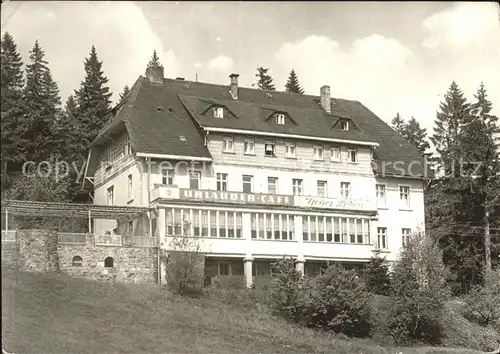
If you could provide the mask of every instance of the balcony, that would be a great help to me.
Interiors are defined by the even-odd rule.
[[[244,205],[248,204],[252,205],[269,206],[294,207],[312,209],[321,209],[363,211],[368,211],[377,212],[376,199],[360,199],[356,200],[352,199],[328,198],[309,196],[282,195],[251,193],[223,191],[209,190],[198,190],[179,188],[175,186],[160,185],[156,184],[150,194],[150,201],[167,200],[173,200],[190,202],[197,201],[205,203]]]

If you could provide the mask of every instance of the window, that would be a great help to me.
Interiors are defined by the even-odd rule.
[[[303,180],[301,179],[293,179],[293,195],[303,195]]]
[[[190,181],[190,189],[200,189],[200,185],[201,173],[200,171],[190,171],[189,175]]]
[[[227,191],[227,185],[228,175],[224,173],[217,173],[217,190],[220,191]]]
[[[323,160],[324,158],[324,151],[323,146],[322,146],[317,145],[313,147],[314,153],[314,159],[317,160]]]
[[[104,266],[107,268],[112,268],[114,265],[114,259],[111,257],[107,257],[104,261]]]
[[[341,198],[344,199],[349,199],[350,197],[350,183],[348,182],[341,182]]]
[[[348,149],[348,161],[352,163],[356,163],[357,161],[357,151],[354,149]]]
[[[222,119],[224,115],[224,109],[221,107],[215,107],[213,111],[214,116],[215,118],[219,118]]]
[[[83,261],[82,257],[78,256],[74,256],[72,260],[72,266],[75,267],[81,267],[83,262]]]
[[[400,191],[400,207],[402,208],[406,208],[406,209],[410,208],[410,187],[408,186],[401,186],[399,187]]]
[[[335,147],[331,149],[331,161],[334,162],[341,162],[341,154],[340,149],[339,147]]]
[[[253,138],[245,138],[244,141],[244,154],[249,155],[254,155],[255,153],[255,142]]]
[[[243,188],[243,192],[248,193],[252,193],[253,189],[253,176],[249,175],[244,175],[242,176]]]
[[[317,181],[317,195],[320,197],[322,197],[326,198],[327,196],[327,181]]]
[[[107,189],[107,205],[114,205],[114,186],[112,186]]]
[[[265,156],[275,156],[275,142],[272,140],[267,140],[265,143]]]
[[[219,275],[223,275],[222,276],[226,275],[230,275],[230,263],[226,262],[220,262],[219,265]]]
[[[407,228],[403,228],[402,231],[402,245],[404,248],[408,244],[408,240],[410,236],[411,232],[411,229]]]
[[[377,184],[376,187],[376,191],[377,207],[385,207],[386,205],[386,186],[382,184]]]
[[[187,140],[185,136],[179,136],[179,140],[182,142],[187,142]]]
[[[162,172],[162,184],[167,185],[173,185],[174,179],[174,170],[172,169],[163,169]]]
[[[378,249],[387,249],[387,229],[384,227],[378,227],[377,230],[377,245]]]
[[[125,139],[124,148],[124,152],[125,156],[127,156],[131,154],[131,141],[129,136],[128,135]]]
[[[294,142],[285,142],[285,157],[290,158],[295,158],[296,156],[296,146]]]
[[[277,124],[282,125],[286,124],[285,123],[285,115],[281,113],[279,113],[275,115],[275,119]]]
[[[114,154],[113,147],[108,147],[107,152],[107,160],[108,164],[112,164],[114,161]]]
[[[278,178],[276,177],[268,177],[268,194],[277,194],[278,192]]]
[[[349,129],[349,122],[344,120],[340,122],[340,126],[342,130],[348,131]]]
[[[128,175],[128,198],[129,200],[133,198],[133,188],[132,179],[132,175]]]
[[[128,223],[128,234],[129,236],[133,235],[133,220],[129,220]]]
[[[234,151],[233,146],[234,140],[232,136],[230,137],[224,137],[223,140],[223,152],[229,153],[233,153]]]

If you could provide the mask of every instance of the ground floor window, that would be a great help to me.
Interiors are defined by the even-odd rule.
[[[294,219],[293,215],[272,213],[251,213],[251,238],[256,239],[290,240],[294,240]]]
[[[229,211],[207,210],[179,208],[166,208],[166,232],[168,236],[181,236],[185,235],[207,237],[242,238],[242,213]]]
[[[274,263],[274,260],[273,262],[263,261],[254,261],[252,264],[252,276],[274,276],[275,274],[275,270],[273,273],[273,268],[272,263]]]
[[[370,244],[370,219],[353,218],[318,216],[302,216],[302,222],[303,240],[305,241],[326,242],[349,243]]]

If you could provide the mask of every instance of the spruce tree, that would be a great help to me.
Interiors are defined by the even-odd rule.
[[[266,90],[273,91],[275,90],[275,86],[274,86],[272,77],[268,74],[269,68],[266,68],[261,67],[257,68],[257,74],[254,75],[258,78],[257,85],[260,90]]]
[[[294,69],[292,69],[289,75],[289,77],[287,82],[285,86],[285,91],[287,92],[300,94],[304,94],[304,90],[300,87],[299,81]]]
[[[147,66],[149,68],[153,67],[154,68],[161,67],[161,62],[160,64],[159,57],[157,55],[156,49],[155,51],[154,49],[153,55]]]
[[[128,86],[129,85],[125,85],[124,89],[123,89],[122,93],[120,93],[119,101],[122,102],[127,95],[129,94],[130,90]]]
[[[385,259],[381,257],[379,253],[376,253],[375,256],[371,257],[370,261],[367,265],[364,273],[366,286],[372,293],[382,295],[389,295],[391,287],[391,281],[389,271],[389,267],[385,263]]]
[[[1,149],[2,189],[7,186],[7,171],[10,169],[8,165],[15,162],[19,163],[20,154],[18,141],[16,137],[20,134],[19,127],[19,123],[22,116],[22,100],[24,80],[22,68],[23,64],[20,54],[17,51],[17,46],[12,36],[6,31],[1,40],[1,82],[1,102],[0,106],[1,112]]]
[[[394,130],[400,134],[403,135],[404,127],[405,127],[405,123],[404,119],[400,116],[399,112],[398,112],[391,122],[391,126],[393,129]]]
[[[427,131],[425,128],[421,128],[419,123],[413,116],[405,125],[403,131],[403,136],[412,144],[419,150],[422,155],[424,154],[426,150],[430,148],[430,146],[427,140]]]
[[[111,93],[107,85],[108,80],[104,75],[102,69],[102,61],[99,62],[95,46],[92,46],[89,57],[85,59],[84,66],[86,75],[84,79],[81,83],[80,89],[75,91],[76,100],[78,104],[78,121],[79,129],[82,139],[82,144],[80,147],[80,154],[84,157],[90,144],[95,138],[100,130],[104,125],[106,121],[105,115],[109,111],[111,102]]]
[[[458,138],[461,128],[470,118],[470,105],[467,101],[458,85],[453,81],[448,91],[445,95],[445,100],[440,105],[440,109],[437,113],[433,136],[429,138],[435,146],[437,155],[432,159],[438,169],[444,172],[448,176],[454,169],[454,174],[457,175],[458,151]]]
[[[43,161],[50,157],[54,152],[55,143],[53,126],[57,116],[60,101],[57,84],[52,79],[47,61],[44,60],[45,53],[36,40],[34,46],[30,53],[30,63],[26,67],[26,83],[23,94],[23,118],[21,124],[23,132],[18,138],[22,144],[21,153],[23,158],[27,161]]]

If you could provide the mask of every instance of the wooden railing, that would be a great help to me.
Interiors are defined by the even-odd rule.
[[[17,231],[15,230],[2,230],[1,235],[1,241],[4,242],[14,242],[16,241]]]
[[[118,246],[122,246],[122,236],[120,235],[95,235],[95,245],[103,245]]]
[[[86,240],[86,234],[84,233],[71,233],[59,232],[58,235],[58,243],[65,244],[85,244]]]
[[[154,237],[149,237],[133,236],[132,238],[131,236],[132,243],[131,241],[132,246],[139,247],[157,247],[158,243],[158,239]]]

